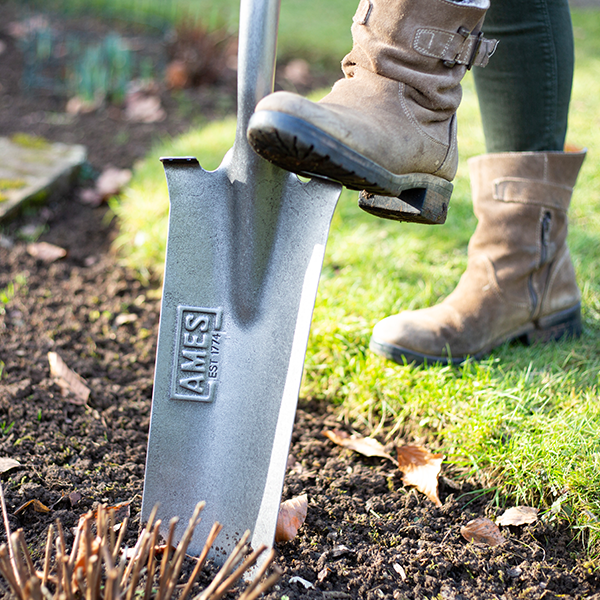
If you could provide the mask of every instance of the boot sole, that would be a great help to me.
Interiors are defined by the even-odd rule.
[[[504,343],[516,340],[528,345],[536,343],[546,343],[568,338],[573,339],[579,338],[582,332],[581,313],[581,305],[577,304],[576,306],[539,319],[527,325],[522,329],[494,342],[484,349],[472,355],[459,357],[427,355],[392,344],[371,338],[369,347],[374,353],[391,360],[401,365],[413,364],[420,365],[425,364],[460,365],[468,359],[479,360],[498,346]]]
[[[249,143],[259,155],[280,167],[300,175],[324,177],[338,182],[350,189],[363,191],[358,204],[366,211],[381,217],[397,220],[436,224],[445,222],[448,205],[454,186],[445,179],[428,174],[413,173],[398,175],[391,172],[340,142],[305,120],[278,111],[259,111],[251,117],[247,133]]]

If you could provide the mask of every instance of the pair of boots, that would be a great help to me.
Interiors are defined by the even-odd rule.
[[[289,171],[327,177],[369,193],[398,197],[407,186],[425,190],[434,189],[448,200],[457,168],[456,111],[461,99],[461,81],[468,68],[486,65],[498,42],[485,39],[480,29],[490,0],[361,0],[352,27],[354,46],[341,65],[345,75],[322,101],[316,104],[294,94],[280,91],[261,100],[249,124],[248,139],[256,152]],[[479,223],[470,243],[468,267],[455,291],[438,306],[388,317],[375,326],[370,348],[397,362],[460,362],[468,356],[478,357],[510,338],[555,339],[565,334],[577,335],[580,330],[580,296],[566,242],[568,204],[585,153],[546,152],[493,154],[470,160],[474,207]]]

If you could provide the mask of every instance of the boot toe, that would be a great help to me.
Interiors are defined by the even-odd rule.
[[[386,357],[400,364],[411,363],[421,364],[426,361],[431,363],[440,362],[445,364],[453,360],[448,357],[449,342],[440,330],[438,320],[428,317],[425,311],[421,311],[417,319],[414,312],[408,310],[403,312],[386,318],[376,324],[371,338],[370,347],[375,353]]]

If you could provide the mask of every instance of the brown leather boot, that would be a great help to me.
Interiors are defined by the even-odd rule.
[[[570,153],[556,152],[504,153],[486,155],[469,160],[474,210],[479,222],[469,244],[467,269],[455,290],[439,305],[415,311],[406,311],[382,320],[375,326],[370,345],[372,351],[398,362],[461,363],[469,356],[478,359],[507,340],[521,338],[526,342],[556,340],[566,335],[577,336],[581,333],[580,296],[567,244],[567,213],[573,188],[585,155],[585,151]]]
[[[342,62],[345,78],[337,82],[330,93],[317,104],[290,92],[275,92],[259,102],[249,124],[248,139],[253,148],[263,157],[286,169],[297,173],[318,175],[333,179],[352,189],[395,196],[408,186],[439,186],[449,199],[457,166],[456,129],[455,113],[462,96],[460,83],[467,69],[474,65],[484,66],[495,49],[496,41],[483,39],[480,29],[490,0],[361,0],[352,25],[354,47]]]

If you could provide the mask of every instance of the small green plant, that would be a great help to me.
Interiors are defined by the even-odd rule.
[[[132,53],[119,35],[111,33],[99,44],[87,47],[69,69],[68,82],[71,93],[89,103],[106,98],[115,103],[121,103],[125,97],[127,86],[134,74]]]
[[[5,436],[3,435],[8,435],[11,431],[12,430],[15,423],[14,421],[9,424],[8,425],[7,421],[3,421],[0,425],[0,435]]]
[[[4,288],[0,290],[0,314],[5,314],[6,310],[5,306],[6,307],[14,297],[15,293],[15,285],[13,282],[9,282],[9,284]]]
[[[26,282],[26,277],[22,274],[18,274],[15,278],[14,282],[9,282],[6,287],[0,290],[0,315],[5,314],[7,305],[11,302],[17,292]],[[0,377],[5,364],[0,361],[0,362]]]

